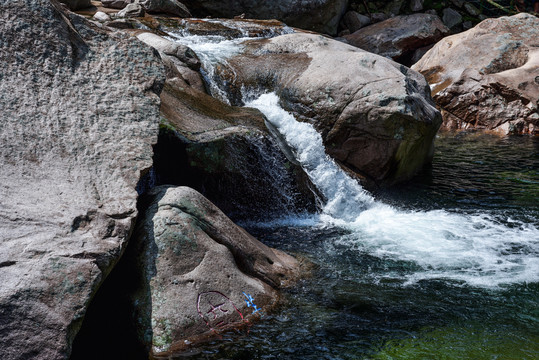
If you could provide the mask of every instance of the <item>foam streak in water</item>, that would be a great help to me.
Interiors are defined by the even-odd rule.
[[[265,94],[246,105],[259,109],[278,130],[294,150],[296,157],[326,200],[320,219],[326,224],[330,224],[351,230],[351,234],[341,238],[338,242],[362,252],[366,252],[381,258],[416,263],[422,270],[405,276],[409,284],[424,279],[442,278],[465,282],[476,286],[491,287],[503,284],[534,282],[539,281],[539,230],[531,224],[517,223],[510,227],[507,223],[501,223],[487,214],[465,215],[451,213],[441,210],[423,212],[401,211],[375,200],[326,155],[321,137],[310,124],[297,122],[293,116],[280,107],[278,97],[274,94]],[[386,276],[403,277],[398,274]]]

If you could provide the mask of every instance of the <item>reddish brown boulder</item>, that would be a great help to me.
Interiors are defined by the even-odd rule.
[[[435,43],[445,36],[449,34],[449,30],[442,22],[438,16],[434,15],[418,13],[418,14],[398,16],[363,28],[349,35],[344,36],[348,43],[352,45],[377,54],[391,58],[396,61],[409,66],[414,53],[418,49]]]
[[[514,16],[485,20],[474,28],[462,33],[445,38],[433,47],[413,68],[425,75],[431,85],[433,98],[442,111],[445,127],[454,129],[467,128],[490,130],[505,134],[510,133],[539,133],[538,103],[539,97],[539,18],[523,13]]]

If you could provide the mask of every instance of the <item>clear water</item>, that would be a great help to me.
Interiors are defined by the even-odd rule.
[[[433,166],[408,184],[371,195],[349,178],[324,154],[319,136],[306,124],[301,124],[280,108],[275,95],[267,94],[248,104],[261,110],[285,138],[325,199],[320,213],[297,217],[288,215],[262,223],[246,223],[247,230],[269,245],[307,258],[315,265],[311,276],[285,292],[285,302],[279,309],[263,314],[263,321],[255,323],[246,331],[226,334],[223,339],[192,350],[191,356],[202,359],[539,359],[539,139],[530,137],[503,138],[464,133],[439,136]],[[190,356],[184,353],[176,358]]]

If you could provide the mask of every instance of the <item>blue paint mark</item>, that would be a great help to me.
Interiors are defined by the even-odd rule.
[[[253,314],[257,312],[262,309],[257,307],[254,303],[254,298],[249,294],[245,294],[247,293],[243,292],[244,296],[248,299],[245,301],[248,307],[250,307],[254,308]]]

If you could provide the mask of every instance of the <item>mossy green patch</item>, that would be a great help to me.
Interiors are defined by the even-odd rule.
[[[423,359],[450,360],[463,359],[486,360],[497,359],[512,360],[539,359],[539,335],[532,336],[528,334],[520,336],[514,330],[505,332],[501,329],[489,329],[477,325],[475,326],[440,328],[421,332],[419,336],[387,342],[379,353],[371,358],[376,360],[411,359]]]

